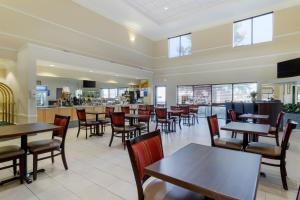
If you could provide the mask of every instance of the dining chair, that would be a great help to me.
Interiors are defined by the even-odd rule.
[[[154,105],[147,105],[147,110],[149,110],[150,111],[151,121],[154,121],[155,117],[155,112]]]
[[[196,119],[197,123],[198,125],[199,123],[198,119],[199,115],[198,117],[199,106],[197,105],[189,105],[190,113],[194,115],[193,117]]]
[[[262,155],[263,158],[271,159],[272,160],[276,160],[280,162],[279,164],[275,164],[274,162],[262,162],[262,165],[263,164],[276,167],[280,167],[281,177],[284,190],[288,190],[288,187],[286,179],[287,175],[286,166],[286,151],[288,147],[289,143],[290,136],[292,132],[292,130],[296,128],[297,124],[298,123],[291,120],[288,120],[284,130],[283,137],[281,142],[281,146],[274,145],[272,144],[260,142],[250,142],[247,146],[245,150],[247,152],[254,153]]]
[[[121,108],[121,112],[124,112],[126,114],[130,114],[130,107],[128,106],[122,106]]]
[[[187,106],[183,105],[185,106],[180,106],[181,111],[182,109],[181,117],[183,120],[183,124],[190,126],[195,124],[195,118],[194,114],[190,112],[189,106]]]
[[[269,131],[269,134],[265,136],[262,137],[266,137],[275,138],[277,146],[281,145],[279,143],[279,132],[282,122],[284,114],[284,112],[280,112],[277,116],[276,124],[275,127],[271,127]]]
[[[181,126],[181,113],[170,113],[170,118],[173,118],[173,120],[174,118],[176,125],[178,120],[179,128],[182,129]],[[173,111],[181,110],[180,107],[176,106],[170,106],[170,110]]]
[[[138,110],[147,110],[147,106],[142,104],[143,105],[138,105]]]
[[[66,159],[65,150],[65,141],[67,133],[69,123],[70,119],[70,116],[66,116],[56,115],[55,114],[54,123],[52,124],[63,127],[61,129],[55,130],[52,133],[52,138],[50,139],[41,140],[33,141],[28,143],[28,149],[29,153],[33,155],[33,180],[36,180],[37,176],[38,169],[38,161],[47,159],[51,158],[53,164],[54,162],[54,157],[61,155],[62,160],[65,170],[68,170],[68,167]],[[52,155],[39,158],[37,157],[41,154],[45,154],[46,153],[52,153],[50,154]]]
[[[137,137],[130,140],[126,140],[126,143],[132,167],[134,175],[138,193],[138,199],[141,200],[147,199],[148,200],[158,200],[162,199],[185,200],[183,199],[196,200],[203,199],[203,196],[197,193],[176,186],[157,179],[152,180],[143,190],[144,183],[151,177],[144,173],[144,168],[152,164],[157,161],[161,160],[164,156],[161,137],[160,130],[156,130],[156,131],[143,135]]]
[[[85,109],[77,109],[76,111],[78,119],[78,126],[77,139],[79,136],[81,128],[82,129],[84,129],[86,133],[86,140],[88,137],[88,129],[90,130],[90,134],[92,133],[92,129],[94,129],[95,131],[96,126],[99,126],[100,122],[96,121],[88,121],[86,117],[86,113]]]
[[[172,119],[168,118],[167,109],[168,108],[155,108],[156,118],[156,126],[155,130],[157,130],[160,123],[162,131],[165,130],[170,131],[170,127],[172,126],[172,131],[175,131],[176,127],[175,120],[171,118]]]
[[[296,200],[300,200],[300,185],[299,187]]]
[[[238,121],[237,118],[237,113],[234,111],[230,109],[229,111],[228,109],[228,115],[230,119],[231,122],[235,122]],[[237,133],[234,131],[232,131],[232,136],[230,137],[235,138],[237,137]]]
[[[220,137],[220,133],[219,128],[217,115],[213,115],[207,117],[208,124],[211,138],[211,146],[235,150],[242,150],[243,146],[243,140],[236,138],[230,138]]]
[[[120,137],[122,138],[122,142],[124,145],[124,149],[126,148],[125,139],[130,137],[130,134],[136,134],[136,127],[128,125],[125,125],[125,113],[123,112],[115,112],[111,113],[111,126],[112,132],[110,141],[109,146],[110,148],[113,141],[114,137]]]
[[[150,126],[150,110],[138,110],[138,115],[142,115],[138,117],[137,123],[134,123],[133,126],[136,127],[137,130],[139,135],[141,135],[142,131],[145,130],[146,130],[148,134]]]
[[[13,168],[14,179],[15,179],[19,178],[21,185],[23,182],[24,176],[23,178],[24,161],[25,151],[18,146],[16,145],[8,145],[6,146],[1,146],[0,149],[0,163],[4,163],[12,161],[12,163],[11,165],[7,165],[0,167],[0,170],[8,169],[9,168]],[[10,181],[11,179],[7,180],[0,181],[0,185],[2,185]],[[17,167],[19,167],[19,177],[15,177],[17,176]],[[16,162],[19,161],[19,163]]]

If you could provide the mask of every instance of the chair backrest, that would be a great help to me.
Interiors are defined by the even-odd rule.
[[[211,139],[211,143],[213,147],[214,145],[214,137],[217,136],[219,137],[220,135],[218,121],[217,115],[211,115],[213,116],[208,116],[207,119],[210,133]]]
[[[285,112],[280,111],[282,112],[278,113],[276,123],[276,132],[278,133],[283,119],[284,113]]]
[[[122,106],[121,109],[121,111],[125,113],[125,114],[129,114],[130,112],[130,107],[128,106]]]
[[[182,114],[189,114],[189,106],[180,106],[181,111],[182,109]]]
[[[86,114],[85,109],[77,109],[76,111],[79,122],[86,122]]]
[[[234,121],[233,122],[237,121],[237,113],[236,112],[232,110],[228,110],[229,118],[230,116],[230,121]]]
[[[125,113],[123,112],[114,112],[112,113],[111,114],[111,126],[114,127],[125,127]]]
[[[141,115],[143,115],[138,118],[139,123],[140,122],[149,122],[150,120],[150,112],[152,111],[148,110],[138,110],[138,114]]]
[[[63,138],[62,139],[62,145],[64,145],[64,143],[66,136],[67,132],[70,119],[70,116],[67,116],[55,115],[54,121],[54,125],[61,126],[62,126],[62,128],[57,130],[53,130],[52,138],[57,137]]]
[[[162,159],[164,157],[163,152],[162,142],[161,139],[160,130],[156,130],[158,131],[151,132],[147,134],[142,135],[130,140],[127,140],[126,143],[134,174],[138,192],[138,196],[139,200],[143,200],[144,199],[143,188],[143,183],[150,177],[146,175],[144,173],[144,168],[147,166],[152,164],[157,161]]]
[[[111,114],[113,113],[115,108],[113,107],[105,107],[105,118],[110,118]]]
[[[170,106],[170,109],[173,110],[180,110],[180,107],[176,106]]]
[[[167,108],[155,108],[156,118],[159,119],[167,119]]]
[[[145,109],[150,111],[150,113],[154,112],[154,105],[147,105],[147,109]]]
[[[299,187],[296,200],[300,200],[300,185]]]
[[[138,109],[141,110],[147,110],[147,106],[145,105],[138,105]]]
[[[156,107],[163,108],[165,108],[165,105],[163,104],[156,104]]]
[[[296,128],[298,123],[289,119],[286,124],[284,132],[282,137],[281,146],[281,156],[284,156],[285,158],[287,148],[288,148],[289,143],[289,139],[292,132],[292,130]]]

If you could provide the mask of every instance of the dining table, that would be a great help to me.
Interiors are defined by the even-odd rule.
[[[133,114],[125,114],[125,118],[128,119],[129,119],[129,125],[132,126],[136,120],[137,120],[141,117],[147,117],[147,115]]]
[[[270,127],[270,125],[266,124],[247,123],[245,122],[229,122],[229,123],[221,127],[221,130],[232,131],[238,133],[243,134],[243,148],[245,149],[249,142],[248,137],[249,134],[265,136],[266,135],[268,135]]]
[[[182,129],[181,124],[181,114],[184,112],[182,110],[178,109],[174,110],[167,110],[168,116],[168,118],[171,118],[173,116],[178,116],[178,120],[179,128]],[[176,130],[176,125],[175,128]]]
[[[250,119],[254,122],[252,123],[257,123],[257,120],[265,120],[269,119],[269,115],[253,114],[246,113],[238,116],[240,117],[238,118],[243,119]]]
[[[45,132],[56,130],[63,128],[62,126],[57,126],[52,124],[44,123],[26,123],[28,124],[24,124],[12,125],[0,127],[0,140],[2,139],[7,140],[12,139],[21,138],[21,148],[25,151],[24,160],[24,171],[23,169],[24,175],[24,179],[28,184],[32,182],[32,180],[28,177],[32,174],[27,172],[27,154],[28,148],[27,144],[28,140],[28,136],[29,136]],[[43,172],[44,170],[42,169],[38,172]]]
[[[232,199],[255,200],[257,189],[259,178],[261,162],[261,155],[213,147],[203,145],[199,144],[191,143],[172,154],[144,168],[145,174],[157,178],[175,185],[201,194],[209,198],[217,200],[234,200]]]
[[[99,115],[104,115],[107,113],[105,112],[101,112],[93,111],[89,111],[91,112],[86,112],[86,114],[91,115],[95,115],[95,119],[98,123],[99,121]],[[104,132],[103,124],[101,127],[101,131],[100,133],[99,126],[98,124],[96,127],[96,132],[91,134],[90,136],[103,136]]]

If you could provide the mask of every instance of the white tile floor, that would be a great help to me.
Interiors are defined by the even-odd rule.
[[[18,181],[0,187],[0,200],[63,200],[76,200],[80,199],[85,200],[121,200],[119,199],[134,200],[138,198],[133,175],[127,151],[124,151],[119,138],[116,138],[111,148],[107,147],[110,137],[110,129],[106,129],[106,134],[102,137],[93,137],[85,140],[83,131],[79,138],[76,138],[77,128],[69,129],[66,146],[66,151],[69,170],[65,172],[60,157],[57,157],[53,166],[50,160],[45,160],[39,163],[39,168],[46,168],[46,173],[38,174],[38,180],[30,184],[26,184],[20,185]],[[257,196],[258,200],[270,200],[295,199],[300,180],[300,131],[295,131],[292,135],[290,141],[291,145],[287,155],[287,165],[289,190],[287,192],[282,188],[279,169],[266,166],[262,166],[262,171],[266,172],[267,178],[260,178]],[[166,156],[171,154],[178,149],[192,142],[206,145],[210,145],[210,139],[207,124],[205,119],[200,119],[199,125],[189,127],[183,126],[183,130],[177,130],[177,133],[165,134],[162,135],[165,154]],[[37,136],[31,137],[30,140],[35,140],[50,137],[50,133],[44,133]],[[12,174],[10,170],[2,170],[0,173],[0,178],[8,177]],[[28,162],[29,166],[29,170],[32,169],[32,159],[30,155]],[[19,143],[19,140],[15,140],[8,143]],[[266,138],[269,142],[274,142],[272,139]],[[2,142],[3,145],[9,142]],[[219,122],[223,124],[224,120]]]

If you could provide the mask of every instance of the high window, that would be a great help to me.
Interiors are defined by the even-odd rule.
[[[169,58],[179,57],[180,56],[191,55],[192,53],[192,37],[191,33],[187,34],[174,37],[168,39],[168,54]]]
[[[166,87],[164,86],[156,86],[155,98],[156,106],[157,104],[166,105]]]
[[[233,46],[235,47],[239,46],[250,45],[264,42],[268,42],[273,40],[273,12],[261,15],[234,22],[233,25]]]

